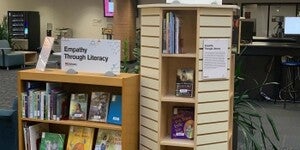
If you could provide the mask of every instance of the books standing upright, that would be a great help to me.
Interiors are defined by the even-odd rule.
[[[82,120],[86,120],[87,118],[87,107],[88,99],[88,95],[83,93],[79,93],[81,94],[71,94],[70,108],[69,119]]]
[[[120,125],[122,124],[122,95],[113,95],[112,94],[110,103],[109,107],[109,111],[108,113],[107,122],[110,123]]]
[[[94,128],[83,127],[75,126],[70,126],[68,140],[67,146],[67,150],[90,150],[92,149],[94,133]]]
[[[110,98],[110,93],[106,92],[92,92],[91,99],[89,115],[89,119],[87,119],[91,121],[106,122],[107,118],[109,102]]]

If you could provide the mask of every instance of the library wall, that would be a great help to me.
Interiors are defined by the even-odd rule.
[[[14,0],[2,0],[0,7],[0,18],[2,22],[2,16],[7,15],[7,10],[16,11],[40,11],[41,27],[41,44],[46,35],[47,23],[53,23],[53,29],[65,27],[72,28],[74,37],[89,38],[104,38],[101,33],[101,28],[105,27],[109,24],[112,24],[112,18],[108,18],[104,17],[102,8],[103,8],[103,0],[89,0],[88,2],[80,0],[58,0],[44,1],[28,0],[24,1]]]

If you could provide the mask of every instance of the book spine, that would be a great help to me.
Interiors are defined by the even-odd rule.
[[[44,120],[45,118],[45,94],[46,92],[45,91],[41,91],[40,100],[40,119]]]

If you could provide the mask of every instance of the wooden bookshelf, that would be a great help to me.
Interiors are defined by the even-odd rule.
[[[232,22],[233,10],[239,7],[232,5],[196,5],[174,4],[148,4],[138,6],[141,10],[141,91],[140,95],[141,99],[140,106],[140,149],[163,150],[182,150],[231,149],[232,129],[232,109],[233,101],[232,97],[233,89],[233,79],[234,63],[230,54],[231,50]],[[227,57],[228,61],[227,69],[228,73],[228,78],[209,80],[203,80],[203,41],[206,39],[228,39],[229,44]],[[193,139],[184,140],[182,139],[172,139],[171,136],[172,115],[174,106],[185,106],[194,108],[194,135]],[[179,32],[180,49],[179,53],[171,54],[166,54],[174,51],[166,49],[164,38],[170,35],[165,36],[166,32],[164,23],[168,20],[166,16],[170,11],[176,14],[180,20],[180,34]],[[194,86],[193,97],[179,97],[175,96],[177,70],[182,68],[190,68],[194,70]]]
[[[122,149],[129,150],[138,149],[138,124],[139,122],[138,115],[139,83],[139,75],[135,74],[128,74],[122,73],[119,75],[112,77],[108,77],[103,75],[97,74],[88,73],[68,74],[61,70],[55,69],[47,69],[44,72],[33,69],[27,69],[29,70],[18,71],[18,98],[19,96],[18,104],[18,132],[19,150],[24,150],[23,123],[33,124],[40,123],[45,123],[49,124],[50,132],[55,132],[68,134],[69,126],[81,126],[95,128],[100,130],[105,129],[121,131]],[[57,82],[62,84],[63,90],[70,92],[85,92],[90,94],[93,91],[101,90],[118,94],[122,94],[122,125],[117,125],[106,123],[94,122],[90,121],[70,120],[61,120],[57,121],[53,120],[46,120],[27,118],[22,118],[22,104],[21,93],[25,91],[25,83],[31,81],[52,82]]]

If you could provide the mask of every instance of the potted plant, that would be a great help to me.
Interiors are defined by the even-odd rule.
[[[256,89],[269,85],[274,84],[279,84],[275,82],[264,83],[260,84],[253,79],[257,86],[251,89],[247,89],[243,91],[238,90],[241,81],[245,80],[246,75],[241,74],[242,59],[241,55],[243,54],[243,50],[240,54],[236,54],[235,83],[234,82],[235,88],[234,102],[233,113],[234,135],[235,141],[234,139],[233,149],[237,149],[237,139],[243,139],[244,149],[253,150],[251,149],[263,150],[270,149],[270,144],[272,147],[272,149],[278,149],[278,148],[275,142],[279,141],[279,135],[274,122],[270,116],[264,111],[263,107],[253,101],[249,98],[248,93]],[[265,129],[270,125],[272,133],[267,133]],[[238,135],[243,136],[238,138],[237,137]]]
[[[4,16],[2,19],[2,21],[0,25],[0,40],[4,40],[5,39],[11,41],[9,40],[10,38],[9,39],[8,29],[7,16]]]

